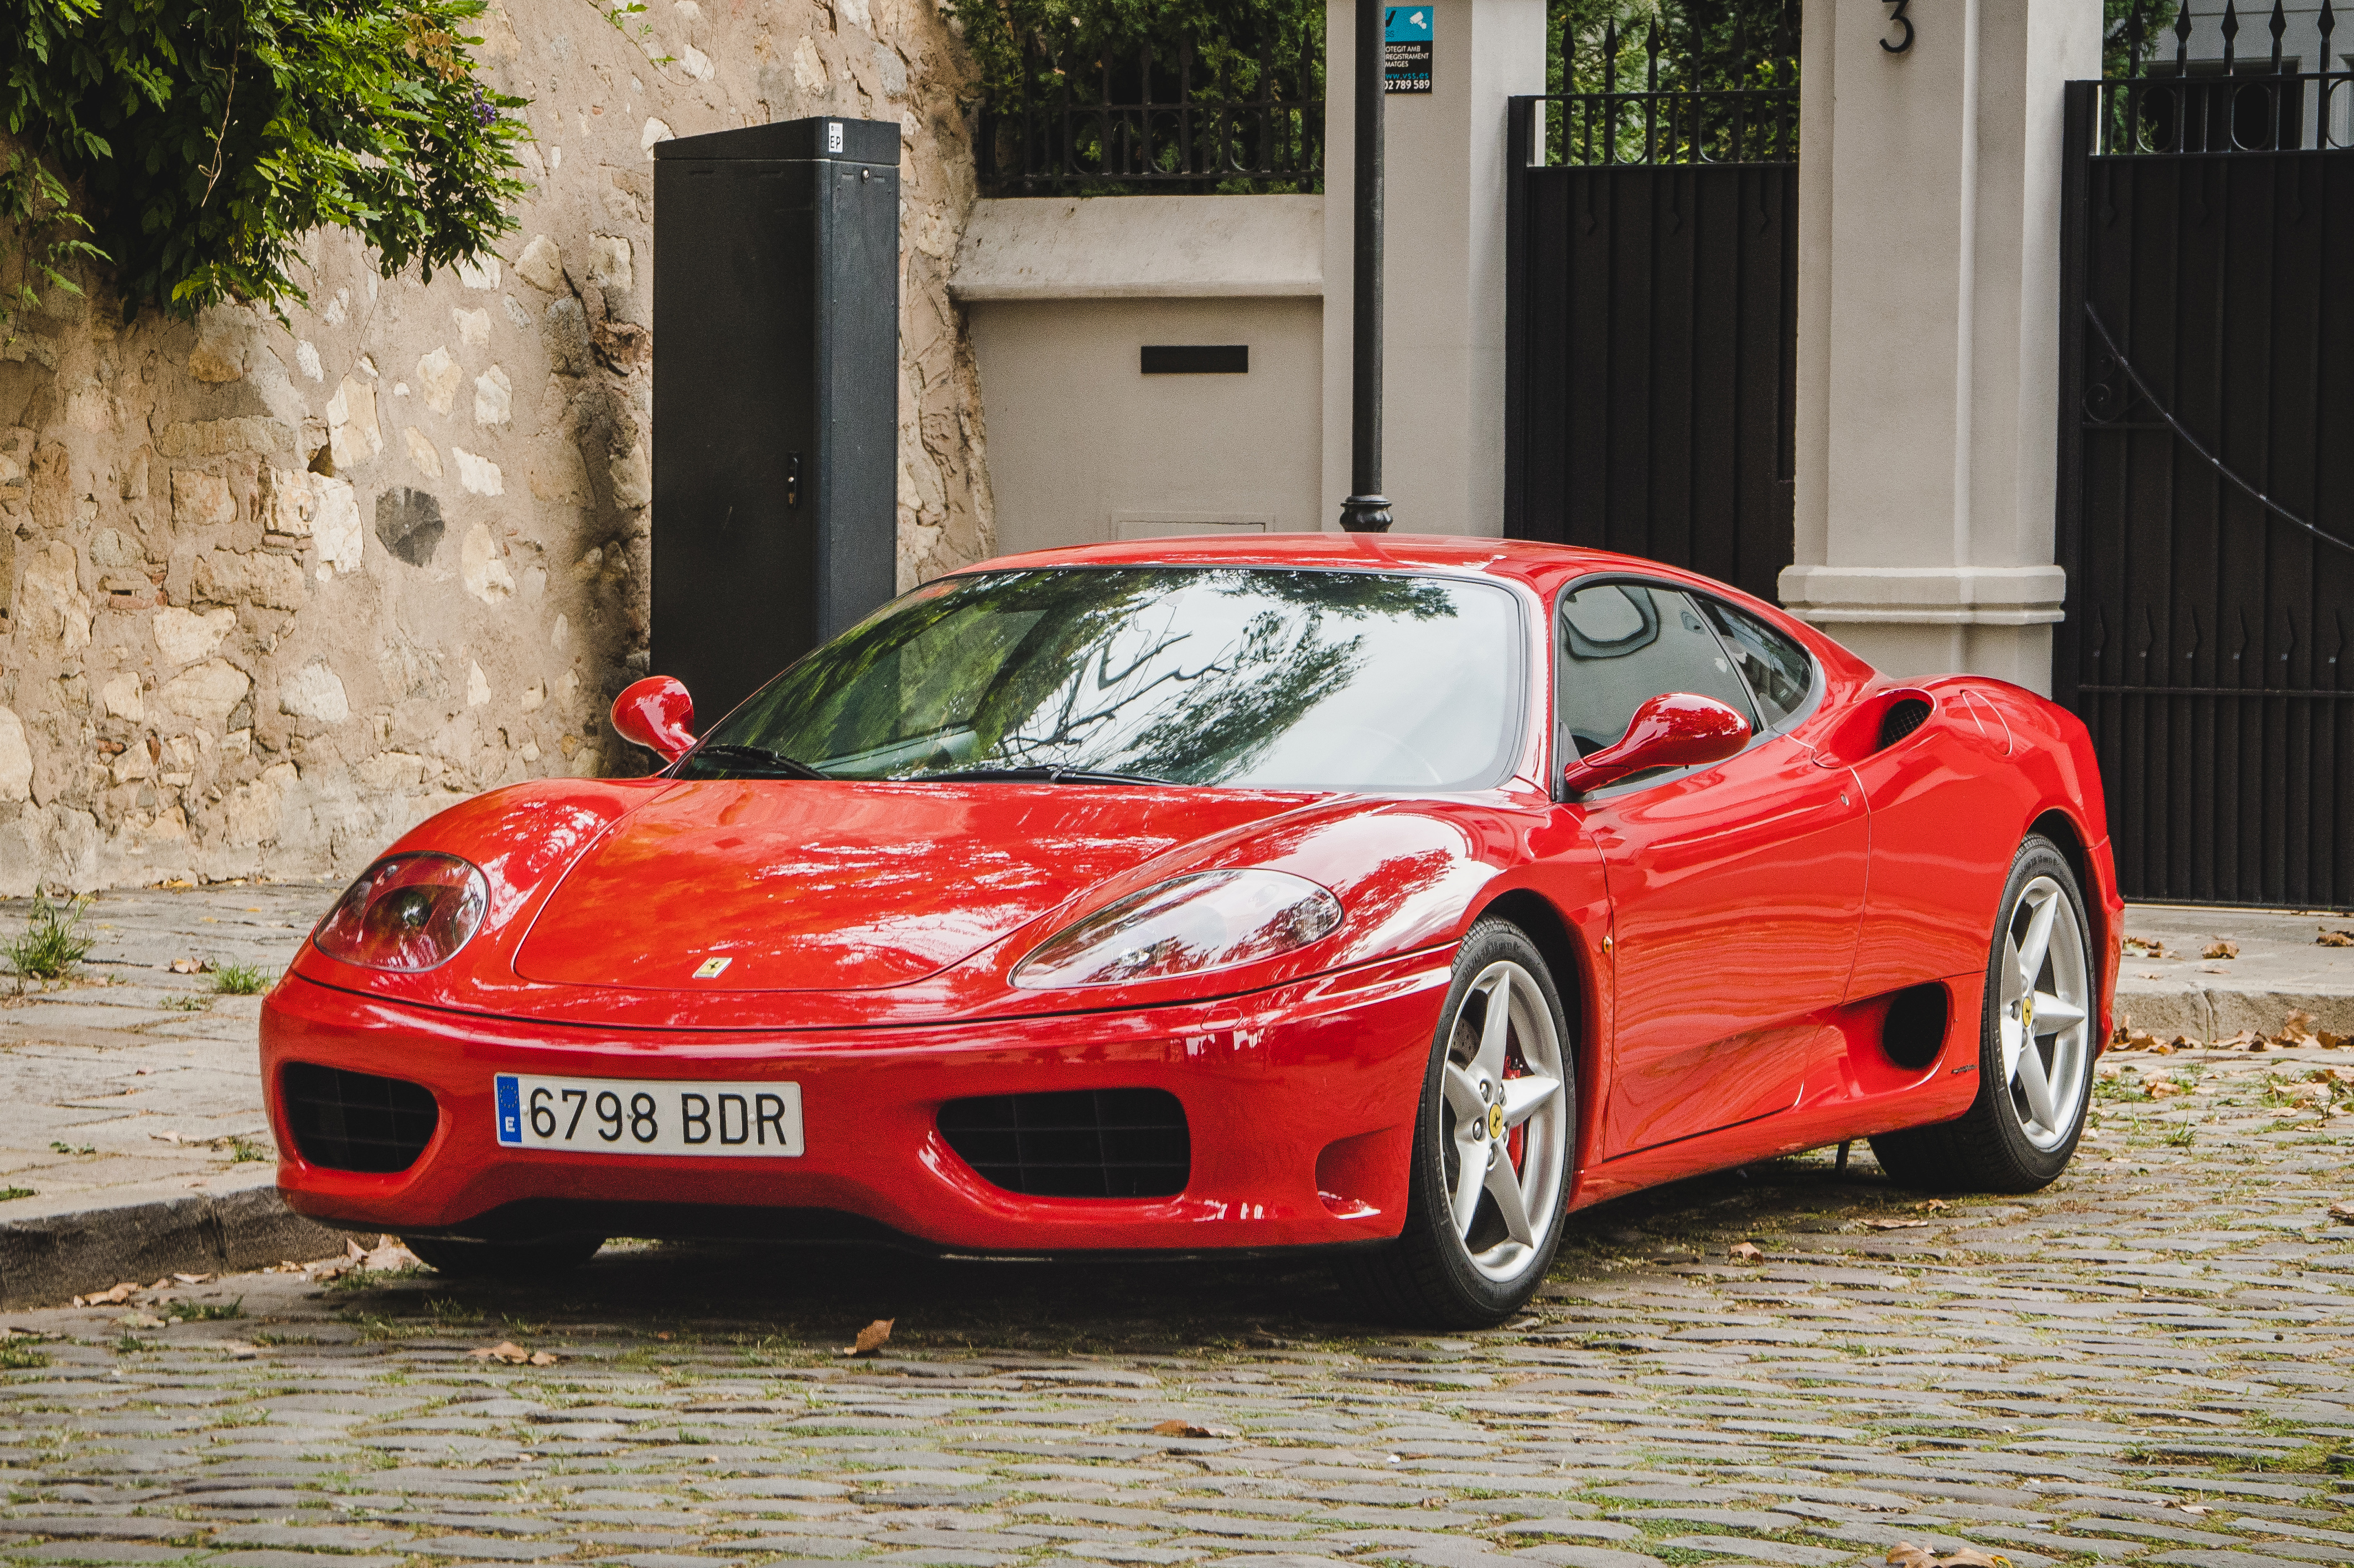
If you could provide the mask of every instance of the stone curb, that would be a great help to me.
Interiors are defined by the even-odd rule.
[[[170,1273],[217,1273],[255,1268],[287,1259],[308,1260],[343,1252],[344,1235],[288,1211],[276,1190],[273,1172],[262,1172],[242,1181],[226,1177],[221,1190],[196,1192],[150,1188],[60,1195],[48,1213],[16,1213],[0,1224],[0,1309],[61,1305],[77,1294],[89,1294],[127,1280],[146,1284]]]
[[[2354,997],[2340,993],[2302,993],[2145,983],[2137,986],[2120,983],[2115,1009],[2118,1021],[2166,1040],[2180,1034],[2209,1044],[2247,1029],[2268,1036],[2280,1031],[2292,1012],[2308,1013],[2318,1026],[2339,1034],[2354,1034]]]

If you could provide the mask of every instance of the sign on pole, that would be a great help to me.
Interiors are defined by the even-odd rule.
[[[1432,90],[1433,50],[1433,8],[1427,5],[1416,7],[1394,6],[1386,9],[1384,27],[1384,86],[1386,93],[1427,93]]]

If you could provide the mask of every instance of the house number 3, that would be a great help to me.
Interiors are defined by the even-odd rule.
[[[1914,40],[1914,25],[1906,14],[1909,0],[1882,0],[1893,7],[1888,21],[1903,28],[1902,40],[1892,42],[1884,37],[1880,40],[1880,48],[1892,54],[1900,54],[1909,51]]]

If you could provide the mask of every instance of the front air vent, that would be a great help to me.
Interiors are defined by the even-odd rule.
[[[411,1082],[308,1064],[289,1062],[281,1070],[280,1082],[286,1119],[299,1155],[309,1163],[322,1168],[365,1173],[393,1173],[408,1170],[424,1151],[438,1125],[438,1107],[429,1090]]]
[[[1168,1196],[1182,1192],[1190,1176],[1190,1137],[1182,1106],[1174,1096],[1163,1090],[1131,1088],[973,1097],[948,1102],[938,1114],[938,1129],[952,1150],[986,1181],[1002,1189],[1032,1196],[1120,1199]]]
[[[1929,703],[1918,698],[1905,698],[1892,704],[1882,719],[1876,749],[1883,749],[1899,742],[1918,729],[1933,711]]]

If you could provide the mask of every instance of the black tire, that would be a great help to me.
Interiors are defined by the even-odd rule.
[[[602,1246],[604,1238],[591,1235],[571,1235],[528,1241],[486,1241],[444,1237],[403,1238],[404,1244],[418,1258],[440,1273],[458,1279],[521,1281],[568,1272],[588,1261]]]
[[[2008,1012],[2003,992],[2007,927],[2020,916],[2022,897],[2042,879],[2056,884],[2068,904],[2082,970],[2087,976],[2096,973],[2084,901],[2073,872],[2052,842],[2032,834],[2020,844],[2004,888],[1990,941],[1978,1064],[1978,1093],[1969,1109],[1954,1121],[1874,1136],[1870,1139],[1874,1155],[1894,1182],[1925,1191],[2023,1193],[2041,1189],[2064,1172],[2081,1137],[2093,1079],[2094,1028],[2090,1019],[2084,1023],[2079,1068],[2058,1109],[2065,1125],[2044,1130],[2044,1147],[2030,1131],[2032,1121],[2005,1068],[2002,1026]],[[2056,949],[2045,959],[2044,974],[2065,960]],[[2051,947],[2060,948],[2062,936],[2055,929]],[[2063,1048],[2055,1036],[2053,1056]]]
[[[1382,1249],[1356,1255],[1344,1266],[1344,1279],[1385,1319],[1410,1327],[1458,1330],[1494,1327],[1522,1308],[1540,1287],[1558,1248],[1575,1154],[1577,1106],[1574,1045],[1557,990],[1539,949],[1519,927],[1499,918],[1476,923],[1461,945],[1431,1050],[1416,1117],[1406,1212],[1401,1236]],[[1559,1097],[1526,1113],[1520,1174],[1552,1191],[1545,1202],[1526,1204],[1527,1243],[1513,1240],[1491,1192],[1480,1193],[1468,1237],[1454,1218],[1447,1169],[1450,1154],[1462,1171],[1461,1136],[1489,1138],[1458,1115],[1449,1101],[1447,1068],[1452,1054],[1480,1036],[1466,1001],[1477,1001],[1480,1022],[1495,992],[1473,996],[1475,985],[1500,965],[1513,965],[1533,983],[1533,997],[1509,975],[1505,981],[1524,1007],[1541,1001],[1558,1066]],[[1505,1052],[1528,1075],[1556,1076],[1540,1027],[1529,1040],[1512,1023]],[[1550,1181],[1530,1160],[1552,1159]],[[1473,1239],[1482,1242],[1485,1266],[1472,1253]],[[1497,1088],[1498,1124],[1500,1119],[1505,1092]],[[1480,1074],[1476,1058],[1460,1070]]]

